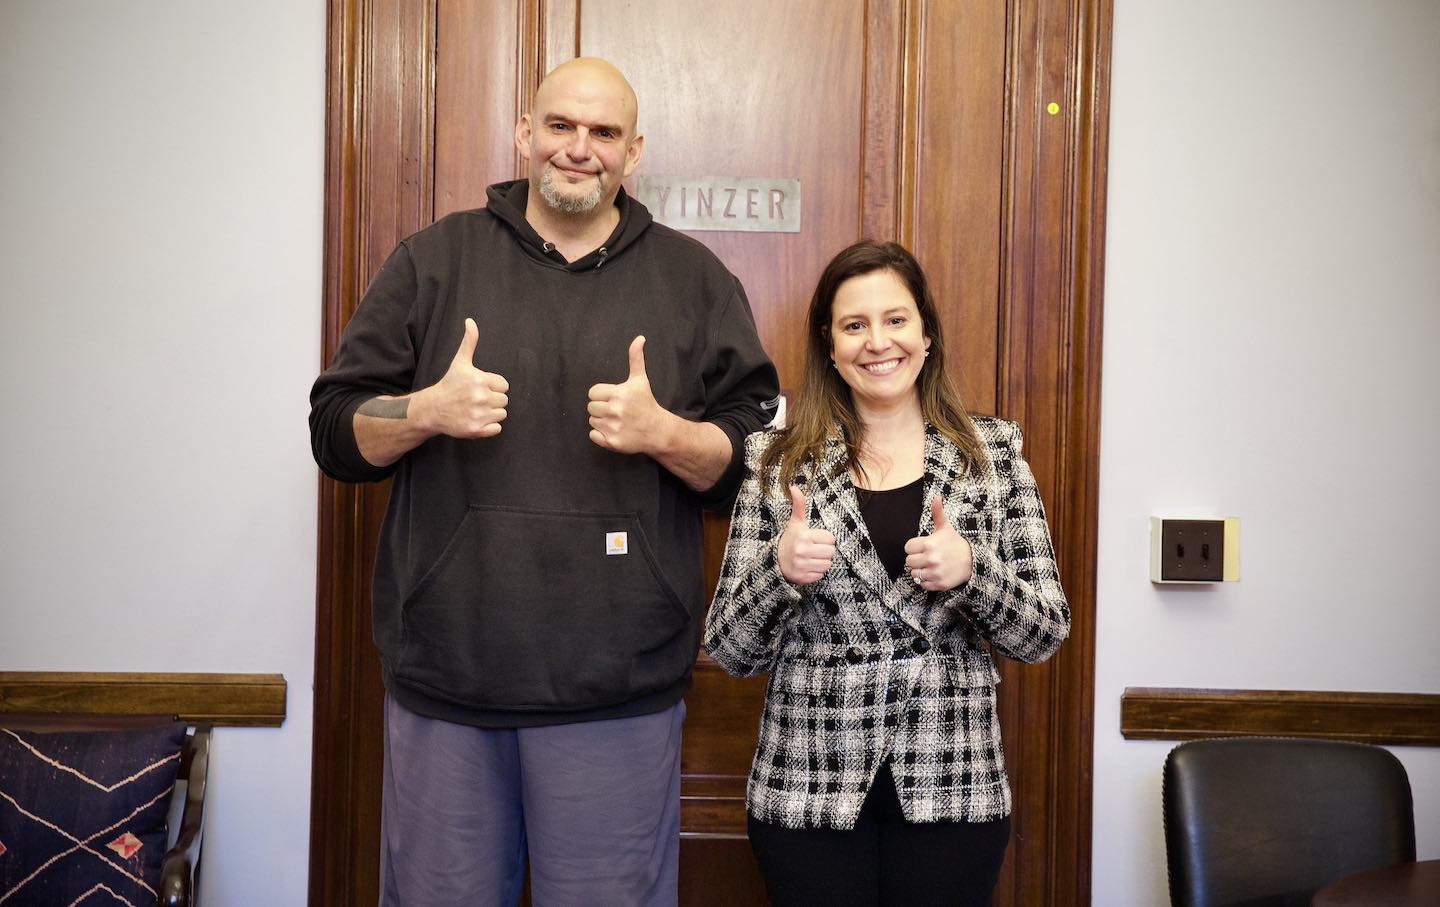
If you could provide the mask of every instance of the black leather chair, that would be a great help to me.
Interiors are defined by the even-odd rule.
[[[1412,794],[1404,767],[1390,752],[1378,746],[1322,740],[1257,737],[1196,740],[1176,746],[1166,758],[1163,775],[1163,806],[1170,893],[1173,907],[1306,907],[1317,889],[1348,874],[1416,859]]]

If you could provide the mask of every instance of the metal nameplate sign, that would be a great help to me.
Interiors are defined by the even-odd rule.
[[[642,175],[637,178],[637,196],[657,222],[678,230],[799,233],[801,225],[801,187],[798,179],[734,177],[687,177],[660,175]]]

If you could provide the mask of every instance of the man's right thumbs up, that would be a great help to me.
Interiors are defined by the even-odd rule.
[[[425,424],[432,432],[458,438],[489,438],[500,433],[508,404],[508,382],[500,375],[483,371],[474,365],[474,357],[478,341],[478,327],[473,319],[467,318],[459,347],[446,373],[439,382],[425,391]]]
[[[792,507],[791,516],[780,538],[777,553],[781,572],[785,579],[795,585],[806,585],[816,582],[828,572],[833,562],[835,551],[835,539],[826,529],[809,527],[807,520],[808,503],[803,492],[796,486],[791,486],[789,490]]]

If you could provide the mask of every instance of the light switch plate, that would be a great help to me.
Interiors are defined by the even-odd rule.
[[[1183,518],[1151,517],[1151,581],[1155,583],[1213,583],[1239,580],[1239,518]]]

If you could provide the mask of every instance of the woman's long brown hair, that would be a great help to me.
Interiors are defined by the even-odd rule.
[[[908,250],[896,243],[865,240],[851,245],[836,255],[825,268],[813,293],[807,316],[807,341],[802,383],[787,419],[788,424],[764,452],[758,468],[762,481],[777,470],[781,488],[791,485],[803,464],[819,462],[836,429],[847,453],[840,467],[863,476],[860,454],[864,441],[864,427],[855,409],[851,389],[832,366],[830,328],[833,301],[841,285],[853,278],[881,270],[893,272],[905,285],[916,303],[924,333],[932,341],[918,378],[922,418],[956,446],[967,470],[984,459],[984,447],[946,369],[946,354],[940,320],[922,268]]]

